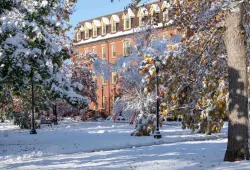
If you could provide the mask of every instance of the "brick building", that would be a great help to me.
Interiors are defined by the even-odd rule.
[[[135,44],[133,37],[134,31],[135,28],[142,27],[146,22],[151,24],[155,26],[155,31],[151,38],[153,40],[157,38],[166,39],[170,37],[175,31],[173,28],[167,28],[162,26],[164,22],[169,22],[169,16],[167,6],[167,1],[162,2],[155,2],[146,4],[132,10],[130,8],[126,10],[98,17],[84,21],[79,23],[80,27],[75,29],[75,33],[74,46],[75,50],[81,53],[91,52],[95,53],[100,57],[106,60],[111,63],[114,63],[119,55],[128,56],[130,48],[134,46]],[[97,110],[103,108],[109,113],[111,113],[113,108],[114,100],[118,92],[116,83],[117,75],[116,73],[112,73],[112,75],[108,81],[104,81],[103,77],[94,77],[94,78],[98,85],[97,95],[99,96],[98,101],[98,106],[95,106],[92,102],[89,106],[90,110],[91,109]]]

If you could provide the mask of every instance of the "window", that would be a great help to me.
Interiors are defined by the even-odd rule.
[[[97,84],[97,77],[95,76],[91,76],[93,77],[93,81]]]
[[[116,58],[116,46],[114,45],[112,45],[112,58]]]
[[[117,80],[117,76],[116,72],[112,72],[112,84],[116,84]]]
[[[89,37],[89,30],[87,28],[85,31],[85,39],[88,39]]]
[[[96,54],[96,50],[97,49],[93,48],[93,54]]]
[[[123,48],[123,52],[124,56],[128,56],[131,52],[131,46],[130,41],[124,41]]]
[[[102,84],[105,85],[107,84],[107,80],[104,79],[104,77],[102,77]]]
[[[93,28],[93,37],[97,37],[97,27],[95,25]]]
[[[131,29],[131,18],[127,15],[124,20],[124,30]]]
[[[154,23],[154,18],[155,17],[151,16],[151,25],[155,24]]]
[[[155,35],[153,35],[151,39],[151,41],[156,41],[156,39],[157,39]]]
[[[144,21],[143,17],[140,16],[139,19],[139,26],[143,26],[144,24],[144,23],[143,19]]]
[[[102,26],[102,35],[105,35],[106,33],[106,25],[104,23]]]
[[[163,35],[163,40],[164,40],[168,39],[168,35],[169,34],[165,33]]]
[[[115,93],[113,96],[113,105],[115,102]]]
[[[90,52],[88,50],[85,50],[85,55],[86,55]]]
[[[111,27],[111,32],[114,32],[112,33],[116,32],[116,23],[114,22],[112,22]]]
[[[105,59],[106,57],[106,47],[102,47],[102,58]]]
[[[147,16],[148,16],[148,12],[147,8],[143,7],[140,7],[139,11],[138,12],[137,16],[139,19],[139,26],[143,26],[144,24],[144,22]]]
[[[97,84],[97,78],[94,73],[93,73],[92,77],[93,81]]]
[[[103,96],[103,108],[105,109],[107,104],[107,100],[105,96]]]
[[[81,32],[79,30],[77,33],[77,41],[80,41],[81,39]]]
[[[167,10],[163,12],[163,21],[167,21],[168,19],[168,10]]]

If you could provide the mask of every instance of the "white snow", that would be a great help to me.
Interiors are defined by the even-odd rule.
[[[80,30],[82,33],[84,31],[84,27],[85,26],[81,25]]]
[[[142,13],[140,14],[144,17],[145,16],[148,16],[148,12],[147,8],[143,7],[140,8],[140,9]]]
[[[109,25],[109,19],[106,17],[102,17],[102,21],[105,25]]]
[[[100,20],[93,20],[94,25],[97,27],[101,27],[101,23]]]
[[[87,27],[86,28],[90,30],[91,28],[92,30],[92,24],[89,22],[85,22],[85,24],[83,24]]]
[[[160,12],[160,8],[158,4],[152,4],[151,8],[153,12],[154,11],[155,13],[159,13]]]
[[[114,22],[119,23],[120,21],[120,19],[118,15],[112,15],[112,19],[113,17]]]
[[[135,16],[135,15],[131,9],[132,8],[128,8],[128,12],[127,15],[132,18],[136,17]]]
[[[226,125],[221,133],[208,136],[197,134],[191,134],[189,130],[182,130],[179,122],[168,123],[163,125],[161,132],[164,138],[156,140],[153,136],[143,137],[129,136],[135,126],[121,123],[97,122],[74,122],[69,119],[63,122],[59,122],[59,126],[47,127],[45,124],[41,129],[37,129],[38,135],[30,135],[28,130],[21,130],[17,127],[7,123],[0,123],[0,169],[80,169],[141,169],[145,170],[160,169],[188,169],[192,170],[201,169],[212,169],[216,170],[229,169],[250,169],[249,161],[231,163],[223,162],[226,146]]]

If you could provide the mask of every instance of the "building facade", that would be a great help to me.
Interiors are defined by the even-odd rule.
[[[83,21],[79,23],[79,28],[75,29],[74,46],[75,50],[81,53],[85,53],[92,52],[97,54],[97,56],[108,61],[108,62],[113,63],[118,59],[118,56],[128,56],[130,50],[135,44],[135,40],[134,35],[135,29],[142,27],[147,23],[154,25],[155,29],[154,34],[152,34],[151,40],[158,39],[166,39],[171,37],[176,31],[176,30],[170,27],[163,27],[163,23],[169,22],[168,5],[166,1],[156,2],[143,5],[138,7],[134,9],[129,9],[111,14]],[[107,112],[111,114],[115,99],[118,94],[118,87],[116,83],[117,78],[117,74],[113,72],[109,80],[105,81],[102,77],[94,77],[94,79],[97,83],[98,87],[97,93],[99,97],[98,100],[98,106],[95,106],[92,102],[89,106],[90,109],[96,110],[103,109]]]

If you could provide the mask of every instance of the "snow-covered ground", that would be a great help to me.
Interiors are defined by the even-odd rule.
[[[167,123],[160,129],[164,138],[157,140],[151,136],[145,137],[133,137],[129,135],[133,131],[134,126],[122,123],[98,122],[75,122],[67,121],[62,122],[58,125],[51,128],[45,126],[40,130],[39,128],[37,135],[30,135],[28,130],[22,130],[8,123],[0,124],[0,169],[85,169],[164,169],[231,169],[250,169],[250,162],[232,163],[224,163],[223,161],[226,145],[226,126],[223,130],[222,133],[210,136],[195,134],[191,134],[189,130],[182,130],[180,125],[175,123]]]

